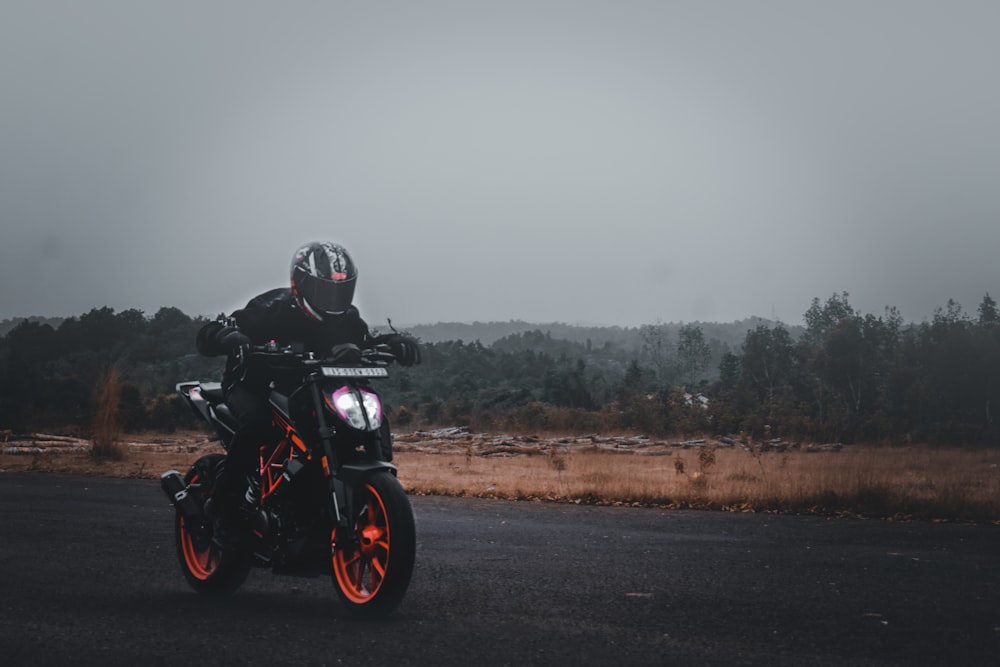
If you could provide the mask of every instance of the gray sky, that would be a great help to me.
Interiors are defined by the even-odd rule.
[[[230,312],[264,289],[287,284],[290,255],[305,240],[343,242],[361,268],[356,301],[371,324],[505,320],[630,325],[675,321],[729,321],[757,314],[799,324],[812,298],[847,291],[855,308],[878,315],[891,304],[909,321],[922,321],[953,297],[971,314],[987,291],[1000,299],[1000,38],[1000,3],[991,1],[740,1],[268,2],[4,0],[0,5],[0,317],[78,315],[103,305],[153,312],[173,305],[192,315]]]

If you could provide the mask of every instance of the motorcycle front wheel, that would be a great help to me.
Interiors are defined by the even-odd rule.
[[[178,510],[175,523],[175,538],[179,560],[185,579],[196,592],[209,595],[229,595],[239,588],[248,576],[250,563],[244,555],[220,549],[213,541],[212,526],[206,519],[188,523]],[[217,466],[225,457],[220,454],[211,454],[198,459],[185,476],[187,484],[195,484],[198,491],[193,495],[201,508],[210,496]]]
[[[416,541],[414,520],[411,506],[404,490],[396,478],[388,472],[379,472],[368,479],[355,493],[354,505],[353,534],[350,539],[337,541],[336,529],[332,534],[334,582],[338,596],[355,614],[371,617],[381,617],[390,613],[401,601],[408,587],[414,566]]]

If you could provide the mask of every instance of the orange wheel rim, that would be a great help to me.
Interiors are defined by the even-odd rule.
[[[195,545],[190,533],[186,528],[184,518],[180,517],[179,527],[181,544],[186,565],[191,574],[196,578],[203,581],[208,579],[216,570],[220,561],[220,553],[210,544],[204,549],[199,550]],[[189,483],[195,483],[198,479],[198,475],[194,474]]]
[[[370,485],[366,485],[364,503],[359,511],[355,529],[356,544],[349,549],[339,548],[335,549],[333,557],[333,568],[340,589],[352,603],[363,604],[371,600],[378,592],[384,580],[390,556],[390,535],[384,504],[378,492]]]
[[[196,547],[190,534],[186,528],[182,516],[179,527],[181,544],[186,565],[191,574],[199,580],[207,580],[216,570],[220,561],[220,554],[210,543],[207,548],[200,550]]]

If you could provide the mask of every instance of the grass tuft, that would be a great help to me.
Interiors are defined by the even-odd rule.
[[[125,458],[126,449],[121,440],[121,424],[119,418],[120,393],[121,389],[119,373],[114,365],[108,367],[96,385],[93,397],[94,413],[91,436],[91,457],[98,461],[109,460],[119,461]]]

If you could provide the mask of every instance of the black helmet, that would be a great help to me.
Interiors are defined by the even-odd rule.
[[[311,319],[320,320],[327,316],[340,314],[347,310],[352,301],[357,277],[357,268],[344,247],[336,244],[312,242],[304,245],[296,251],[291,264],[291,286],[298,305]]]

